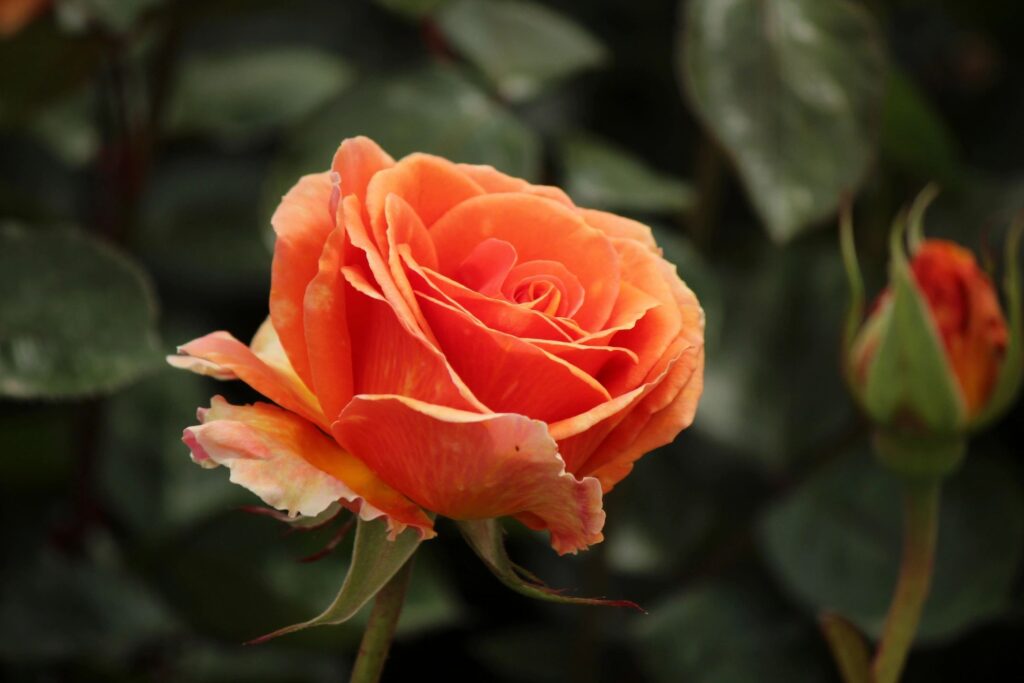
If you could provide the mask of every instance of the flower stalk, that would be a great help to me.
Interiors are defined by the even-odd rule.
[[[365,629],[350,679],[350,683],[377,683],[380,679],[404,602],[412,572],[413,560],[411,557],[405,564],[379,592],[376,596],[369,620]]]
[[[941,483],[937,478],[907,480],[904,495],[904,546],[899,578],[886,619],[882,637],[872,667],[873,683],[894,683],[898,681],[916,633],[931,584],[938,528],[939,506]]]

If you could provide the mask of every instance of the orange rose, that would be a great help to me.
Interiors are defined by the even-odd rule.
[[[344,140],[327,172],[306,176],[284,197],[271,222],[277,234],[268,317],[249,347],[220,331],[183,345],[170,363],[222,379],[240,379],[274,402],[234,407],[217,396],[183,437],[199,465],[230,467],[232,480],[251,489],[269,504],[292,514],[315,515],[338,500],[368,519],[385,515],[393,536],[408,526],[432,537],[431,512],[462,520],[512,515],[533,529],[548,529],[556,552],[574,552],[602,540],[602,495],[629,473],[635,459],[672,439],[692,421],[702,386],[704,316],[696,298],[662,257],[647,226],[611,214],[576,207],[562,191],[507,176],[490,167],[460,164],[416,153],[396,162],[368,138]]]
[[[989,278],[978,266],[971,252],[947,240],[930,239],[922,242],[910,264],[914,280],[927,306],[953,376],[959,388],[968,420],[975,417],[985,408],[995,386],[1008,344],[1008,330],[996,293]],[[875,354],[879,341],[874,321],[890,302],[891,294],[887,288],[880,296],[854,348],[854,363],[860,375],[865,376]]]

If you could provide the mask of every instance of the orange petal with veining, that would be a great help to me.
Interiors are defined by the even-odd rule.
[[[544,423],[514,414],[483,415],[446,408],[397,396],[357,396],[332,428],[337,439],[391,485],[427,509],[455,519],[480,519],[528,512],[550,531],[552,545],[559,554],[575,552],[601,540],[604,520],[600,486],[596,479],[578,479],[567,472]]]

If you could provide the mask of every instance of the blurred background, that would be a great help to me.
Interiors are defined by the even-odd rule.
[[[823,608],[844,612],[869,634],[878,634],[895,577],[900,533],[898,486],[871,459],[865,429],[839,381],[838,344],[845,294],[834,212],[844,192],[856,194],[857,241],[871,288],[882,286],[890,218],[930,180],[944,188],[925,225],[931,235],[952,236],[998,264],[1007,222],[1024,204],[1024,4],[998,1],[686,0],[288,0],[0,0],[0,678],[13,681],[344,681],[363,623],[313,630],[253,647],[241,642],[320,612],[344,577],[349,543],[316,562],[299,562],[331,541],[331,530],[285,535],[281,523],[240,510],[256,498],[190,463],[179,434],[214,392],[248,398],[241,389],[171,370],[161,360],[175,345],[217,328],[247,340],[266,314],[271,242],[268,215],[299,174],[325,169],[342,137],[369,134],[396,157],[419,149],[564,187],[579,204],[613,210],[648,222],[707,310],[707,389],[695,425],[671,446],[649,455],[607,499],[606,542],[579,557],[557,558],[541,538],[510,522],[510,555],[556,588],[638,601],[650,614],[536,603],[503,589],[446,522],[418,554],[411,594],[384,680],[404,681],[431,671],[497,683],[837,681],[814,619]],[[1024,479],[1018,405],[1001,424],[972,440],[970,458],[945,489],[935,584],[905,681],[1015,680],[1024,675]]]

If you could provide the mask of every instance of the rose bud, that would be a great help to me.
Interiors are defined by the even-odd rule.
[[[254,405],[234,406],[217,396],[183,437],[199,465],[230,467],[232,480],[250,489],[270,505],[294,515],[314,516],[338,500],[365,520],[384,517],[394,537],[409,527],[426,539],[434,535],[434,513],[462,521],[512,516],[533,529],[546,530],[557,553],[573,553],[603,540],[603,495],[625,477],[643,454],[670,441],[692,421],[702,388],[704,315],[695,296],[663,258],[648,226],[609,213],[579,208],[558,188],[530,184],[486,166],[457,164],[432,155],[413,154],[397,162],[366,137],[344,140],[329,170],[303,177],[283,199],[272,220],[276,235],[268,319],[248,346],[222,330],[183,345],[171,364],[222,379],[240,379],[267,399]]]
[[[911,254],[909,261],[903,247],[903,219],[896,221],[891,245],[889,285],[879,295],[858,330],[861,286],[853,254],[849,220],[844,220],[844,252],[856,297],[847,334],[847,375],[854,393],[862,408],[876,424],[880,456],[891,464],[908,471],[938,472],[953,468],[963,454],[965,433],[991,421],[1007,408],[1020,382],[1019,288],[1015,258],[1020,229],[1012,229],[1007,249],[1007,298],[1011,305],[1012,336],[993,284],[969,251],[951,241],[923,238],[921,225],[924,209],[935,194],[926,190],[910,210]]]

